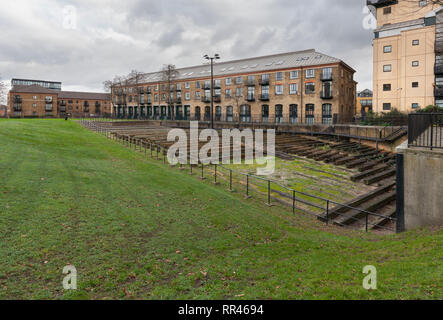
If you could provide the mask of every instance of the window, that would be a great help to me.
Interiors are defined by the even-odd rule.
[[[185,98],[186,100],[190,100],[190,93],[188,92],[185,93]]]
[[[190,87],[190,82],[185,82],[185,89],[189,89]]]
[[[418,46],[419,44],[419,40],[413,40],[412,43],[413,46]]]
[[[299,77],[299,71],[291,71],[290,73],[290,77],[291,81],[293,79],[298,79]]]
[[[383,72],[390,72],[392,71],[392,67],[389,63],[389,65],[384,65],[383,68]]]
[[[275,94],[278,95],[282,95],[283,93],[283,85],[276,85],[275,88]]]
[[[422,7],[428,6],[427,5],[427,0],[420,0],[419,2],[419,6]]]
[[[419,86],[419,82],[412,82],[412,88],[418,88]]]
[[[292,84],[290,84],[290,94],[297,94],[298,90],[298,84],[296,83]]]
[[[276,81],[282,81],[283,79],[283,72],[277,72],[276,75]]]
[[[314,115],[314,104],[307,104],[306,107],[305,115],[306,119],[306,124],[314,124],[315,120]]]
[[[37,96],[33,96],[33,100],[36,100],[37,98]]]
[[[35,109],[37,106],[37,104],[34,103],[33,106]]]
[[[307,70],[306,71],[306,78],[314,78],[315,76],[315,70],[313,69],[309,69]]]
[[[248,91],[247,100],[249,101],[251,101],[255,100],[255,87],[248,87]]]
[[[201,99],[201,95],[200,91],[198,91],[195,93],[196,99]]]
[[[411,107],[413,108],[411,109],[415,109],[419,108],[419,104],[417,103],[412,103]]]
[[[226,89],[225,94],[225,95],[227,99],[231,98],[232,94],[232,90],[230,89]]]
[[[243,80],[242,77],[236,77],[236,84],[242,84]]]
[[[290,122],[293,123],[298,123],[298,106],[297,104],[294,104],[290,105],[290,113],[289,111],[290,118]]]
[[[236,95],[237,97],[241,97],[243,95],[242,90],[242,88],[236,88]]]
[[[198,90],[200,87],[200,82],[198,81],[196,81],[195,86]]]
[[[383,84],[383,91],[391,91],[391,84]]]
[[[267,105],[262,105],[262,122],[269,122],[269,106]]]
[[[282,123],[283,121],[283,106],[279,104],[275,106],[275,123]]]
[[[323,104],[322,107],[322,123],[325,124],[332,124],[332,105],[330,104]]]
[[[227,85],[231,85],[232,83],[232,78],[226,78],[225,83]]]
[[[391,110],[391,103],[383,103],[383,110],[387,111]]]
[[[383,49],[384,53],[391,53],[392,51],[392,46],[390,45],[388,46],[384,46],[384,51]]]
[[[332,68],[328,67],[330,68],[323,68],[322,71],[322,80],[331,80],[332,78]]]
[[[419,61],[413,61],[412,63],[412,67],[418,67],[419,65]]]
[[[383,13],[384,15],[391,14],[392,10],[391,7],[386,7],[383,9]]]
[[[305,93],[307,94],[311,94],[315,93],[315,83],[313,82],[309,82],[305,84]]]

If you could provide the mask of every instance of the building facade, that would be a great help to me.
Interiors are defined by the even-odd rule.
[[[373,93],[370,89],[366,89],[357,93],[357,104],[356,113],[361,115],[362,116],[366,115],[368,113],[373,112]]]
[[[388,112],[394,109],[404,112],[410,112],[430,105],[443,103],[443,91],[436,90],[439,84],[443,84],[443,62],[439,55],[436,43],[438,36],[438,18],[440,14],[440,6],[429,0],[414,1],[408,0],[368,0],[367,4],[374,7],[377,20],[377,28],[374,33],[373,50],[373,112]],[[441,70],[436,70],[440,60],[442,64]]]
[[[35,84],[30,86],[14,85],[8,94],[8,116],[19,118],[41,118],[48,117],[55,118],[68,116],[77,117],[108,116],[110,117],[112,112],[110,94],[83,92],[75,92],[47,89]]]
[[[226,122],[248,122],[303,123],[309,124],[320,123],[328,124],[352,121],[355,114],[356,96],[356,83],[354,79],[355,70],[340,60],[312,50],[301,51],[219,63],[214,64],[214,120]],[[113,85],[112,90],[113,114],[118,118],[194,120],[209,121],[211,117],[211,77],[210,66],[204,65],[193,67],[177,69],[174,79],[165,80],[165,74],[161,72],[144,74],[142,78],[123,85]]]

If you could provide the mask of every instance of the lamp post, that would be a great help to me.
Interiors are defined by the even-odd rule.
[[[214,103],[214,85],[213,66],[214,60],[216,60],[220,59],[220,55],[218,54],[216,54],[212,57],[208,55],[204,55],[204,57],[206,60],[210,60],[211,66],[211,128],[214,129],[214,109],[213,111]]]

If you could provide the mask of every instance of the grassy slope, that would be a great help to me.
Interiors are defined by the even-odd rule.
[[[123,298],[173,299],[188,298],[265,298],[283,299],[344,298],[376,299],[385,298],[443,298],[442,259],[443,230],[419,230],[398,235],[384,236],[369,235],[323,226],[310,217],[299,215],[294,217],[279,207],[268,208],[253,200],[245,201],[240,194],[228,192],[207,181],[203,183],[194,176],[165,166],[84,129],[75,123],[56,120],[0,120],[0,298]],[[79,290],[67,292],[62,290],[63,268],[69,263],[75,265],[79,273]],[[364,265],[375,265],[378,269],[378,291],[369,292],[362,288]]]

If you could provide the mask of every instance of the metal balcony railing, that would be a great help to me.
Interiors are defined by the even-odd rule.
[[[270,80],[269,78],[267,79],[260,79],[259,83],[261,84],[259,85],[266,86],[270,84]]]
[[[269,94],[261,94],[260,96],[260,100],[263,101],[269,101],[270,99]]]

